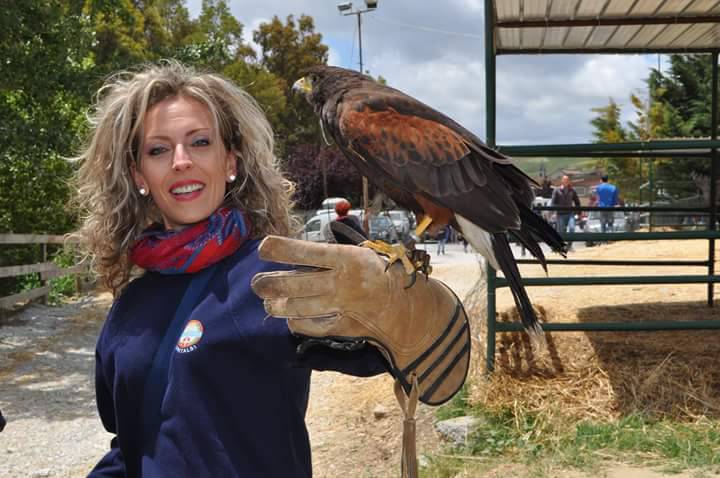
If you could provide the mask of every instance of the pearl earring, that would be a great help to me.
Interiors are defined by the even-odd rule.
[[[146,196],[148,192],[144,187],[140,187],[139,189],[139,193],[143,196]]]
[[[236,179],[236,175],[234,174],[230,174],[228,178],[229,181],[227,182],[234,182]]]

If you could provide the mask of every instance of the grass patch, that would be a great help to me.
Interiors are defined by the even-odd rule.
[[[630,415],[615,421],[576,421],[557,413],[528,413],[521,409],[484,410],[470,406],[465,397],[451,402],[438,410],[438,416],[446,418],[472,414],[480,419],[480,425],[469,438],[466,445],[451,449],[437,457],[432,457],[422,476],[443,477],[448,476],[475,476],[480,466],[490,468],[501,463],[520,463],[532,469],[531,476],[553,476],[553,470],[568,468],[591,469],[601,465],[602,461],[607,459],[633,464],[644,464],[674,472],[690,469],[720,468],[720,423],[716,420],[702,419],[692,423],[677,422],[665,419],[657,420],[639,413]],[[464,470],[473,470],[472,474],[466,475]]]
[[[468,415],[469,406],[468,399],[469,401],[468,386],[467,381],[453,397],[451,400],[436,410],[436,416],[438,420],[445,420],[457,417]]]

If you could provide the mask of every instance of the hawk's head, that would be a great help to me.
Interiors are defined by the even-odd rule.
[[[341,92],[351,88],[359,86],[366,82],[375,82],[372,78],[356,71],[346,69],[338,67],[323,65],[319,65],[308,68],[304,72],[304,76],[296,81],[291,89],[304,95],[310,104],[316,108],[320,107],[330,98]]]

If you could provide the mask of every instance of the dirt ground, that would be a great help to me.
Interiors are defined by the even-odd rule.
[[[110,437],[102,428],[95,411],[92,386],[94,341],[109,303],[106,295],[61,309],[38,306],[30,307],[20,315],[0,321],[0,407],[9,419],[7,428],[0,436],[0,477],[83,477],[106,449]],[[367,478],[399,476],[402,423],[401,413],[392,391],[392,380],[388,377],[361,379],[324,372],[313,374],[310,406],[307,420],[312,442],[315,477],[326,478],[342,476]],[[655,316],[665,310],[676,315],[685,310],[711,310],[698,307],[705,302],[706,287],[701,285],[661,286],[536,287],[529,291],[534,304],[543,308],[556,320],[578,321],[593,314],[611,312],[631,318],[649,308]],[[571,257],[654,258],[704,258],[707,253],[707,241],[678,241],[662,243],[650,242],[619,243],[578,251]],[[449,246],[447,255],[434,260],[434,276],[448,283],[463,299],[480,276],[480,269],[474,255]],[[418,456],[442,451],[442,443],[433,428],[434,409],[422,405],[417,413]],[[665,475],[653,470],[609,464],[590,475],[611,478],[658,478]],[[570,266],[551,266],[550,275],[617,274],[627,270],[615,267],[593,268]],[[519,465],[509,464],[477,476],[498,477],[526,476],[527,469]],[[474,357],[482,356],[482,321],[475,317]],[[513,304],[508,290],[498,293],[498,311],[505,311]],[[537,266],[523,266],[523,274],[528,277],[542,273]],[[569,471],[557,475],[568,478],[590,478],[585,473]],[[647,275],[678,271],[673,269],[648,268]],[[683,268],[683,273],[704,273],[702,268]],[[382,408],[387,415],[376,419],[374,412]],[[475,312],[482,310],[481,301],[472,306]],[[697,476],[689,473],[671,476],[686,478]]]

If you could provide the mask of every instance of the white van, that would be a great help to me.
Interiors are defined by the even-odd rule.
[[[315,242],[326,242],[327,240],[324,234],[325,226],[334,219],[335,213],[333,209],[332,215],[328,213],[317,214],[309,219],[304,226],[302,235],[302,239]]]

